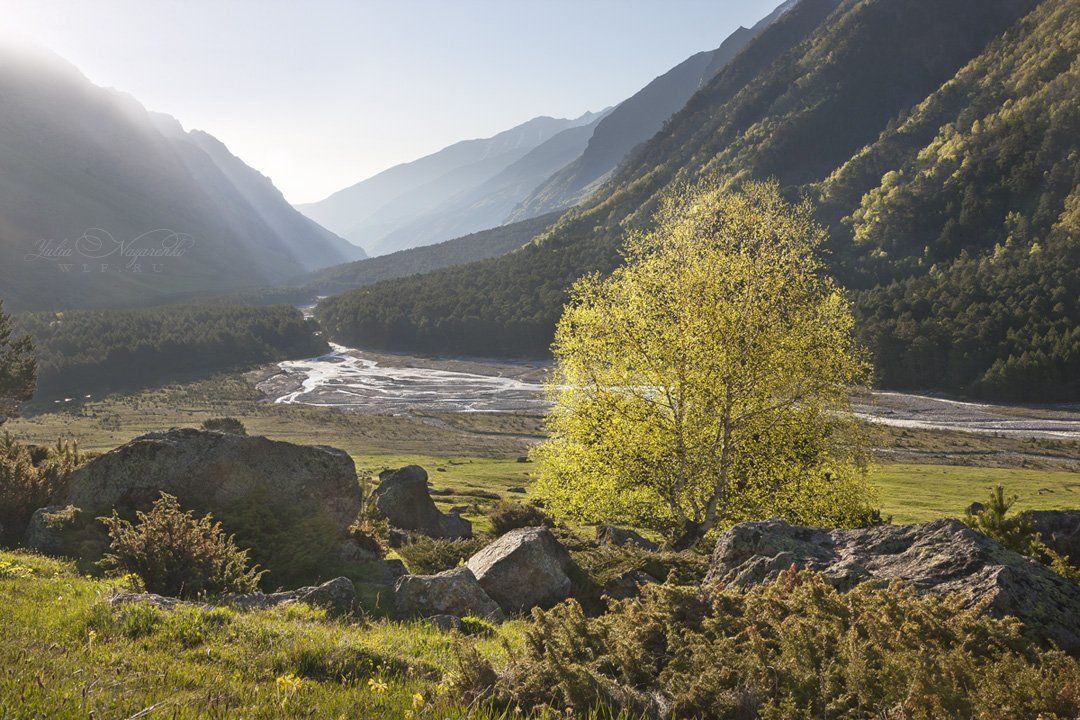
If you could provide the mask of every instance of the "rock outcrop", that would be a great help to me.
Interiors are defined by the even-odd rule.
[[[1071,566],[1080,567],[1080,510],[1071,509],[1069,510],[1042,510],[1029,512],[1034,528],[1040,535],[1043,543],[1056,552],[1069,558]]]
[[[395,470],[387,470],[380,474],[380,484],[372,494],[376,507],[387,519],[392,529],[446,539],[463,539],[472,537],[472,527],[469,521],[456,515],[445,515],[436,507],[428,490],[428,474],[421,466],[411,465]]]
[[[772,580],[791,566],[821,572],[828,582],[845,591],[860,582],[902,580],[911,584],[918,592],[961,593],[970,598],[971,604],[986,603],[987,611],[996,616],[1013,615],[1069,653],[1080,653],[1080,588],[1035,561],[1003,548],[996,542],[951,518],[920,525],[886,526],[853,530],[833,530],[794,526],[775,518],[767,521],[742,523],[726,531],[717,542],[705,582],[743,588]]]
[[[329,571],[338,574],[350,573],[347,532],[361,508],[361,493],[353,461],[345,451],[323,446],[304,446],[257,437],[186,428],[148,433],[96,458],[72,473],[67,492],[60,502],[80,508],[80,516],[90,522],[84,531],[104,532],[92,519],[115,510],[147,509],[164,492],[176,496],[183,507],[199,514],[212,513],[228,533],[235,534],[238,545],[251,548],[253,560],[269,571],[267,581],[277,585],[293,586],[312,582]],[[82,556],[77,548],[62,548],[56,552]]]
[[[616,546],[634,546],[646,550],[655,552],[659,550],[659,546],[633,530],[610,525],[600,524],[595,527],[597,543]]]
[[[460,618],[471,615],[492,620],[502,620],[504,616],[502,609],[483,589],[469,568],[463,566],[431,575],[405,575],[398,580],[394,590],[394,601],[396,613],[403,617],[428,617],[449,615]]]
[[[244,610],[264,609],[290,603],[302,602],[313,606],[320,607],[334,613],[348,613],[354,608],[356,601],[356,593],[353,583],[348,578],[340,577],[320,585],[300,588],[293,590],[266,594],[259,593],[228,594],[221,598],[221,604],[232,606]],[[139,603],[147,604],[164,609],[172,609],[182,605],[194,605],[208,608],[213,606],[207,603],[196,603],[150,593],[114,593],[109,598],[109,602],[114,605],[121,605]]]
[[[641,587],[648,584],[654,584],[659,582],[656,578],[641,570],[629,570],[613,577],[603,584],[602,594],[613,600],[621,600],[636,597],[641,594]]]
[[[534,607],[549,607],[569,596],[572,588],[572,582],[567,572],[571,563],[569,554],[547,527],[539,526],[513,530],[494,541],[471,557],[466,564],[487,594],[508,614],[527,612]]]

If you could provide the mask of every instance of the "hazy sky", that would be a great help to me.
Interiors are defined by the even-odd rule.
[[[74,63],[94,82],[129,92],[150,109],[173,114],[188,128],[205,129],[226,143],[234,153],[270,177],[291,202],[314,201],[399,162],[411,160],[463,139],[488,136],[538,115],[569,117],[617,103],[695,51],[715,48],[738,25],[751,26],[781,0],[373,0],[288,2],[273,0],[0,0],[0,23],[47,46]]]

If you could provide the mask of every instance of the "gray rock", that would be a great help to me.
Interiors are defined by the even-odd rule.
[[[354,585],[348,578],[340,577],[317,586],[305,587],[293,590],[267,594],[259,592],[227,594],[220,599],[222,603],[244,610],[264,609],[289,603],[302,602],[336,613],[347,613],[353,609],[356,597]],[[109,602],[114,605],[141,603],[169,610],[184,605],[206,608],[214,607],[210,603],[193,602],[151,593],[113,593],[109,598]]]
[[[356,591],[352,581],[344,577],[339,577],[317,586],[302,587],[294,590],[265,594],[260,592],[227,595],[222,599],[228,604],[245,609],[262,609],[288,603],[301,602],[326,609],[335,613],[348,613],[354,608],[356,601]]]
[[[603,585],[602,594],[613,600],[621,600],[636,597],[640,594],[640,587],[647,584],[655,584],[659,582],[656,578],[641,570],[629,570],[610,579]]]
[[[306,446],[270,440],[264,437],[252,437],[186,428],[147,433],[94,459],[72,474],[66,502],[96,513],[118,507],[148,506],[163,491],[176,496],[184,506],[209,508],[236,504],[253,495],[290,507],[315,507],[331,516],[345,529],[354,521],[360,508],[361,496],[352,459],[345,451],[323,446]]]
[[[27,548],[44,554],[64,554],[69,550],[65,530],[71,527],[82,513],[80,509],[73,506],[55,505],[39,508],[34,511],[27,528],[24,543]]]
[[[395,610],[400,617],[428,617],[442,615],[461,617],[472,615],[493,620],[503,620],[503,613],[500,607],[483,589],[470,569],[463,566],[432,575],[405,575],[397,581],[394,591]]]
[[[549,607],[569,596],[573,584],[567,573],[571,560],[568,552],[545,526],[537,526],[512,530],[490,544],[471,557],[466,564],[486,592],[508,614],[526,612],[534,607]]]
[[[387,470],[380,474],[380,483],[372,495],[377,509],[385,516],[393,529],[420,534],[435,538],[460,539],[473,537],[471,523],[463,518],[445,515],[438,510],[431,498],[427,473],[421,466],[411,465],[395,470]]]
[[[1072,567],[1080,567],[1080,510],[1074,509],[1068,510],[1042,510],[1029,512],[1035,529],[1040,535],[1043,543],[1056,552],[1069,558]]]
[[[910,583],[917,592],[960,593],[968,597],[971,606],[985,602],[987,611],[995,616],[1013,615],[1069,653],[1080,653],[1080,588],[1035,561],[1008,550],[953,518],[919,525],[887,526],[853,530],[833,530],[794,526],[777,519],[738,524],[721,535],[714,550],[706,582],[741,588],[771,581],[791,566],[821,572],[828,582],[844,591],[863,581],[887,582],[896,578]]]
[[[615,546],[622,546],[631,545],[643,549],[654,552],[659,550],[659,546],[633,530],[609,525],[601,524],[596,526],[596,539],[598,543]]]

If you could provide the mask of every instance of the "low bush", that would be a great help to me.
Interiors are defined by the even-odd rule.
[[[26,446],[16,442],[10,434],[4,433],[0,438],[0,539],[15,542],[22,538],[33,513],[37,509],[54,503],[65,492],[71,472],[87,459],[74,443],[69,444],[59,441],[50,449]]]
[[[201,425],[202,429],[207,430],[246,436],[247,432],[243,422],[236,418],[230,417],[222,417],[220,418],[213,418],[205,420]]]
[[[898,582],[886,588],[864,584],[841,594],[816,574],[791,570],[774,583],[744,591],[663,585],[647,586],[641,598],[618,603],[610,613],[590,619],[573,600],[545,612],[536,610],[523,652],[515,653],[508,668],[497,675],[490,666],[460,674],[458,687],[470,698],[497,702],[505,708],[569,708],[578,713],[596,710],[657,718],[859,719],[872,717],[929,720],[933,718],[1074,718],[1080,710],[1080,662],[1059,651],[1042,649],[1027,640],[1017,619],[990,619],[979,609],[964,608],[960,596],[919,596]]]
[[[487,516],[491,523],[495,533],[500,535],[515,529],[542,525],[550,527],[554,525],[550,517],[537,505],[530,503],[501,501],[488,512]]]
[[[480,550],[487,542],[481,538],[455,540],[437,539],[419,535],[411,535],[406,543],[396,550],[412,574],[433,574],[456,567]]]
[[[248,551],[239,549],[209,514],[198,519],[189,511],[183,511],[176,497],[163,493],[149,512],[138,511],[136,525],[123,519],[114,511],[111,517],[101,518],[107,529],[111,540],[110,551],[102,561],[103,567],[139,576],[147,591],[173,597],[195,597],[232,592],[248,592],[256,590],[263,572],[250,565]]]
[[[1046,545],[1034,527],[1031,516],[1026,512],[1008,515],[1019,496],[1005,496],[1004,486],[998,485],[990,493],[987,505],[973,504],[962,519],[969,527],[992,538],[1011,550],[1033,558],[1075,583],[1080,583],[1080,570],[1070,564],[1069,559]]]

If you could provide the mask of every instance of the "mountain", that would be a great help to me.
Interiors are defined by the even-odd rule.
[[[205,133],[186,133],[175,119],[149,112],[129,96],[93,85],[71,65],[46,51],[7,44],[0,47],[0,200],[0,296],[11,309],[52,309],[141,303],[170,294],[215,291],[277,283],[304,271],[361,257],[362,251],[308,220],[291,208],[268,180],[230,154],[225,147]]]
[[[337,293],[391,279],[402,278],[443,268],[500,256],[522,247],[549,228],[558,217],[559,213],[550,213],[535,218],[470,234],[439,243],[408,249],[385,255],[334,266],[313,272],[302,280],[302,286],[313,297]]]
[[[472,189],[457,194],[441,205],[405,224],[383,237],[381,244],[391,246],[420,246],[502,225],[513,210],[538,184],[581,154],[596,126],[605,113],[601,112],[600,117],[588,124],[574,127],[562,131],[536,147],[493,177]]]
[[[828,259],[835,275],[852,290],[860,331],[879,364],[879,379],[889,386],[1015,397],[1080,397],[1075,379],[1053,395],[1053,378],[1075,377],[1080,356],[1077,199],[1079,7],[1067,0],[802,0],[752,41],[593,194],[525,248],[502,257],[373,286],[323,301],[317,313],[330,334],[346,341],[398,349],[479,354],[539,354],[545,352],[569,285],[586,271],[608,272],[619,263],[618,248],[628,228],[647,226],[659,198],[675,184],[713,178],[732,187],[752,178],[776,178],[787,195],[816,199],[831,235]],[[903,363],[888,362],[889,354],[903,351]]]
[[[490,181],[565,130],[591,125],[599,117],[595,112],[572,119],[538,117],[488,138],[463,141],[412,162],[398,165],[336,193],[319,202],[296,206],[305,215],[365,248],[375,256],[414,246],[452,238],[461,231],[430,229],[439,227],[438,213],[465,211],[476,202],[470,192]],[[547,168],[568,158],[566,147],[574,148],[573,135],[540,152],[523,167],[532,167],[538,184],[546,175]],[[428,220],[419,238],[406,231],[396,232],[425,216]],[[450,219],[446,225],[484,229],[473,222]],[[498,190],[506,191],[507,180],[496,182]]]
[[[690,97],[732,60],[747,44],[796,4],[799,0],[787,0],[750,29],[740,27],[723,41],[715,50],[697,53],[654,80],[615,108],[599,122],[582,154],[534,189],[509,216],[510,220],[522,219],[546,212],[567,208],[579,202],[599,185],[632,150],[658,132],[666,121],[686,104]]]

